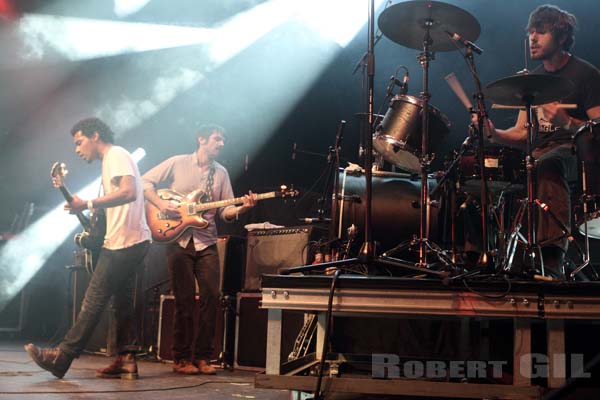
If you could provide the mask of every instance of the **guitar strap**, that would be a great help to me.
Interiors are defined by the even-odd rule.
[[[213,201],[213,195],[212,190],[214,182],[215,166],[214,160],[211,164],[208,175],[204,192],[205,194],[205,202],[209,202]]]

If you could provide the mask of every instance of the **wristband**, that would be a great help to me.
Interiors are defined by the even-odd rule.
[[[92,200],[88,200],[87,203],[87,209],[89,210],[93,210],[94,206],[93,208],[93,202]]]

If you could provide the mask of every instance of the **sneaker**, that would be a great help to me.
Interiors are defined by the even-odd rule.
[[[120,379],[133,380],[138,379],[138,371],[136,359],[134,353],[125,353],[117,356],[112,364],[104,368],[96,370],[96,376],[100,378],[111,379]]]
[[[40,367],[50,372],[59,379],[63,377],[71,365],[73,358],[58,348],[40,348],[30,343],[24,346],[25,350],[36,364]]]
[[[216,373],[216,369],[205,360],[201,359],[200,360],[196,360],[195,359],[194,364],[200,372],[201,374],[210,375],[215,375]]]
[[[200,370],[191,362],[188,360],[178,360],[180,361],[175,361],[172,368],[173,368],[173,372],[186,375],[195,375],[200,374]]]

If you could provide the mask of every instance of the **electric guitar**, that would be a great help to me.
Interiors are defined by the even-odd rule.
[[[103,209],[98,209],[91,213],[89,217],[81,212],[75,214],[83,228],[84,231],[75,235],[74,240],[77,245],[83,249],[83,265],[88,273],[93,273],[98,257],[99,253],[104,241],[104,237],[106,233],[106,216]],[[52,166],[50,172],[54,186],[58,188],[68,203],[72,202],[73,196],[64,184],[64,179],[68,172],[64,163],[56,162]]]
[[[185,196],[170,189],[159,189],[156,194],[163,200],[168,200],[177,206],[180,216],[167,215],[161,212],[155,205],[148,201],[146,203],[146,216],[148,225],[151,231],[153,240],[159,243],[170,243],[176,241],[189,229],[203,229],[208,226],[208,222],[203,218],[203,214],[209,210],[243,203],[244,197],[235,198],[204,203],[202,200],[205,196],[203,190],[197,190],[192,192]],[[299,191],[282,186],[281,191],[274,191],[255,195],[257,200],[261,200],[279,197],[296,197]]]

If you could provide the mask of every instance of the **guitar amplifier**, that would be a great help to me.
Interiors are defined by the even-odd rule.
[[[326,230],[313,226],[300,226],[278,229],[263,229],[250,231],[247,238],[246,259],[246,264],[243,287],[243,291],[256,291],[260,289],[260,275],[265,274],[276,274],[284,268],[306,265],[313,256],[310,242],[326,236]]]

